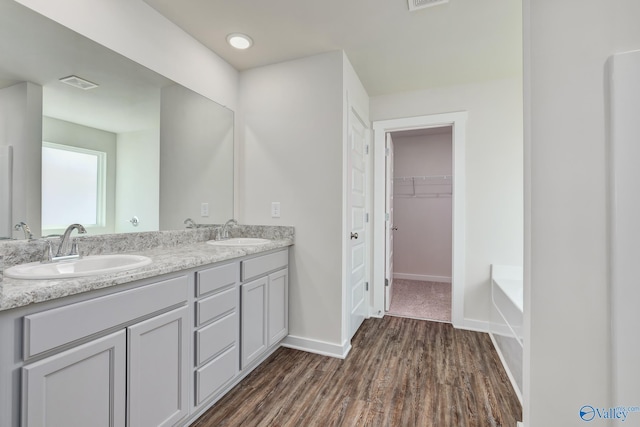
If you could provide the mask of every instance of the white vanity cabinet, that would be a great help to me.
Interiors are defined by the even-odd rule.
[[[24,344],[25,364],[22,370],[22,425],[26,427],[83,426],[172,426],[188,415],[189,366],[187,362],[189,353],[189,312],[187,303],[188,276],[181,276],[137,288],[25,316],[24,321]]]
[[[244,369],[263,356],[266,351],[288,334],[288,250],[284,250],[242,261],[241,266],[241,274],[242,278],[241,293],[242,316],[241,323],[241,368]]]
[[[194,406],[198,407],[208,402],[217,395],[236,378],[239,372],[239,317],[240,303],[238,291],[239,279],[239,263],[235,262],[198,271],[196,275],[195,327],[194,334],[195,364],[194,376],[195,386]]]
[[[126,332],[122,330],[29,365],[23,368],[23,426],[56,426],[75,427],[98,426],[125,426],[126,370]]]
[[[188,398],[189,383],[188,344],[188,307],[184,306],[135,325],[128,328],[128,411],[126,425],[130,427],[171,427],[189,414]]]
[[[89,292],[0,311],[0,334],[5,345],[0,345],[0,427],[145,427],[149,426],[184,427],[196,419],[237,384],[275,350],[288,332],[288,247],[276,250],[242,257],[130,282],[118,287],[97,288]]]

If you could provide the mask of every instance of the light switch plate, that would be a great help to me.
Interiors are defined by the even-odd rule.
[[[205,202],[201,203],[201,213],[200,211],[201,217],[208,217],[209,215],[209,207],[208,203],[203,203]]]
[[[271,209],[271,214],[272,218],[280,218],[281,214],[281,206],[280,202],[272,202]]]

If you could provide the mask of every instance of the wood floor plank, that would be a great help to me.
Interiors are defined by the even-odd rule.
[[[455,329],[449,324],[387,316],[382,319],[367,319],[353,339],[351,354],[343,360],[282,348],[277,351],[194,423],[192,427],[354,426],[391,427],[401,426],[440,427],[513,427],[521,417],[521,407],[487,334]]]

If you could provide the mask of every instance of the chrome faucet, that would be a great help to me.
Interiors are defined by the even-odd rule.
[[[18,231],[22,230],[26,239],[31,240],[33,239],[33,235],[29,227],[25,222],[22,221],[17,224],[14,227],[15,230]]]
[[[65,231],[59,240],[59,244],[58,249],[56,255],[52,259],[52,261],[66,259],[79,258],[80,256],[78,250],[78,243],[72,240],[70,236],[73,230],[77,230],[79,234],[85,234],[86,230],[83,225],[77,224],[71,224]],[[71,248],[67,249],[70,243],[71,241]]]
[[[184,223],[188,229],[191,228],[197,228],[197,224],[191,218],[187,218],[184,222]]]
[[[230,227],[237,226],[238,224],[236,220],[234,219],[230,219],[222,226],[221,231],[221,239],[224,240],[229,239],[229,235],[228,232]]]

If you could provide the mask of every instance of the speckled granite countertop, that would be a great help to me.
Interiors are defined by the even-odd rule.
[[[142,250],[128,250],[126,253],[148,256],[152,260],[151,264],[133,270],[103,275],[60,279],[38,280],[22,280],[9,278],[5,276],[0,284],[0,311],[19,307],[94,290],[122,284],[218,262],[229,260],[289,246],[294,243],[293,232],[269,236],[273,242],[260,246],[230,247],[208,245],[205,241],[199,241],[167,247],[162,245],[154,248],[141,248]],[[112,253],[116,253],[121,251],[107,251]]]

